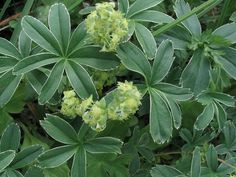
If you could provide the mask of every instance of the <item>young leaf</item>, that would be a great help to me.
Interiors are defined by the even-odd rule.
[[[221,36],[228,40],[233,44],[235,44],[236,42],[236,33],[235,29],[236,27],[236,23],[228,23],[230,24],[226,24],[216,29],[212,34]]]
[[[121,61],[127,68],[144,76],[144,77],[147,81],[150,80],[151,72],[151,68],[150,64],[147,59],[139,48],[130,42],[126,42],[128,43],[121,44],[119,48],[117,50],[117,54]]]
[[[46,168],[52,168],[57,167],[61,165],[71,158],[76,152],[77,150],[77,146],[71,145],[65,145],[67,146],[62,146],[51,149],[43,153],[38,159],[41,167]]]
[[[179,87],[171,84],[165,83],[159,82],[161,83],[159,83],[153,86],[156,88],[156,89],[161,91],[168,95],[173,99],[177,101],[186,101],[192,98],[193,95],[191,91],[189,90],[191,89]]]
[[[24,31],[30,38],[32,40],[41,47],[46,50],[54,54],[60,55],[61,54],[61,50],[58,42],[54,35],[49,30],[43,23],[36,19],[30,16],[27,16],[23,17],[21,24]]]
[[[87,141],[84,145],[85,150],[91,153],[116,153],[121,154],[121,149],[123,142],[118,139],[110,137],[100,137],[102,138],[97,138]]]
[[[85,46],[87,47],[83,47],[74,52],[70,55],[70,59],[79,64],[84,65],[100,70],[110,70],[116,68],[120,63],[118,58],[114,55],[110,53],[108,53],[100,52],[100,48],[99,47],[91,46]]]
[[[84,99],[87,98],[92,95],[94,99],[98,98],[98,95],[95,87],[91,78],[87,72],[81,65],[76,63],[73,61],[68,61],[66,64],[65,69],[66,73],[71,84],[75,91],[80,97]]]
[[[182,74],[181,78],[183,86],[183,87],[187,88],[191,88],[191,89],[195,94],[199,94],[199,93],[207,88],[209,84],[210,77],[209,73],[210,69],[210,63],[208,59],[204,56],[204,52],[201,50],[197,50],[194,54],[193,56],[186,67],[185,68]]]
[[[124,14],[126,15],[128,11],[129,7],[129,0],[118,0],[118,10]]]
[[[15,158],[14,159],[10,165],[11,168],[13,169],[17,169],[22,168],[30,164],[36,159],[37,159],[39,155],[43,152],[43,149],[41,145],[35,145],[31,146],[27,148],[26,148],[20,152],[16,154]]]
[[[161,3],[164,0],[144,0],[146,1],[140,0],[136,0],[130,7],[128,11],[128,14],[127,15],[129,18],[138,13],[151,8]]]
[[[3,38],[0,37],[0,54],[8,56],[14,58],[18,60],[22,58],[21,54],[19,52],[15,46],[7,40]]]
[[[208,167],[213,171],[216,171],[218,166],[217,153],[213,145],[210,145],[210,146],[206,154],[206,159]]]
[[[7,151],[1,152],[0,155],[0,172],[6,168],[11,163],[15,156],[15,151],[11,150],[9,150]]]
[[[85,149],[83,147],[79,147],[77,151],[74,156],[71,172],[71,177],[86,177],[87,175],[87,157]]]
[[[131,19],[132,19],[138,22],[140,21],[143,22],[150,22],[160,24],[167,23],[169,23],[175,20],[170,16],[164,13],[158,11],[152,10],[146,10],[144,11],[143,11],[131,17]]]
[[[5,130],[2,135],[0,143],[0,152],[6,151],[9,150],[13,150],[17,151],[18,149],[19,148],[21,135],[19,126],[16,124],[13,123],[9,125]]]
[[[85,23],[84,21],[80,23],[72,34],[69,44],[69,45],[68,49],[67,54],[72,54],[70,53],[77,50],[85,44],[85,40],[83,39],[86,39],[87,32],[86,30]]]
[[[168,73],[171,67],[174,60],[173,54],[174,56],[174,51],[173,46],[171,41],[167,40],[166,40],[162,42],[158,48],[156,57],[153,64],[152,71],[152,84],[155,84],[161,81]]]
[[[52,69],[50,74],[48,78],[43,87],[39,96],[39,102],[42,104],[44,104],[51,99],[57,90],[62,79],[64,71],[65,66],[65,62],[64,60],[60,60],[60,61],[56,63]],[[55,79],[56,78],[58,79]]]
[[[202,28],[201,30],[201,25],[197,17],[197,15],[193,15],[181,23],[194,35],[199,36],[201,35]],[[187,13],[191,12],[191,9],[188,3],[187,3],[183,0],[177,0],[174,7],[174,10],[178,18],[182,17],[182,16],[187,14]]]
[[[214,105],[212,104],[210,104],[206,106],[201,114],[198,116],[194,125],[194,128],[198,130],[204,130],[210,123],[214,117]]]
[[[77,134],[72,126],[64,120],[57,116],[48,114],[45,120],[41,121],[40,122],[41,125],[48,134],[50,136],[57,141],[66,144],[77,144],[78,142],[78,138]]]
[[[17,88],[20,83],[22,76],[22,75],[17,76],[13,75],[12,76],[12,71],[9,71],[1,76],[0,77],[0,108],[7,104],[10,100],[15,92]]]
[[[58,41],[65,55],[68,45],[70,36],[71,27],[70,20],[70,16],[68,11],[65,5],[60,3],[55,3],[57,4],[52,5],[49,11],[48,20],[49,27],[51,31],[54,35]]]
[[[25,58],[17,63],[13,70],[13,73],[17,75],[23,74],[39,68],[43,66],[51,64],[56,62],[60,59],[58,57],[53,54],[45,53],[38,53],[40,54],[32,55],[30,56]]]
[[[154,177],[179,177],[184,175],[183,173],[176,169],[170,166],[162,165],[157,165],[156,167],[152,168],[151,172],[151,176]]]
[[[166,102],[160,95],[160,93],[155,89],[151,89],[149,90],[150,98],[150,132],[155,142],[163,143],[167,141],[171,138],[172,134],[172,128],[173,130],[172,123],[172,119],[170,111]]]
[[[200,148],[198,147],[196,147],[193,153],[193,155],[191,165],[191,173],[190,177],[200,177],[201,173],[201,159]]]

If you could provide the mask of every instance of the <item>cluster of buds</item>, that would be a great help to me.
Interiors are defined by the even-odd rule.
[[[86,19],[86,25],[87,33],[88,33],[91,40],[93,42],[98,45],[102,46],[102,51],[115,51],[120,42],[122,42],[123,38],[128,34],[128,22],[121,12],[115,10],[115,3],[113,2],[106,2],[102,3],[97,3],[96,6],[96,10],[90,13]]]
[[[114,97],[112,101],[108,106],[108,115],[109,119],[116,120],[126,120],[130,117],[129,116],[134,114],[138,109],[141,103],[141,94],[138,90],[136,86],[133,85],[133,83],[125,81],[125,83],[123,83],[119,82],[118,85],[117,89],[114,95]]]
[[[136,86],[134,86],[132,82],[125,81],[125,83],[118,82],[118,88],[114,91],[114,95],[112,100],[108,105],[104,98],[99,101],[93,102],[92,96],[85,100],[81,101],[76,95],[74,91],[65,91],[62,106],[61,112],[65,115],[73,118],[77,116],[77,115],[81,116],[85,123],[89,125],[92,129],[99,132],[104,130],[106,128],[106,124],[108,119],[115,120],[119,120],[121,121],[126,120],[137,111],[141,103],[141,94],[138,90]]]

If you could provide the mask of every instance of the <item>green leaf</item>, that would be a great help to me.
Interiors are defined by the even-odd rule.
[[[127,15],[129,18],[138,13],[151,8],[161,3],[164,0],[144,0],[146,1],[140,0],[136,0],[130,7],[128,11],[128,14]]]
[[[32,168],[29,168],[25,174],[25,177],[44,177],[43,170],[39,168],[35,167],[30,167]]]
[[[12,43],[5,39],[0,37],[0,54],[15,58],[16,59],[18,60],[22,58],[22,57],[18,50],[17,49]]]
[[[57,4],[52,5],[49,11],[48,20],[49,27],[51,31],[54,35],[58,41],[64,53],[64,55],[67,50],[68,44],[69,42],[71,26],[70,21],[70,16],[68,11],[65,5],[60,3],[55,3]]]
[[[24,31],[30,38],[32,40],[41,47],[46,50],[54,54],[60,55],[61,54],[61,50],[59,44],[57,40],[54,36],[44,24],[38,20],[30,16],[24,16],[21,22],[22,27]]]
[[[118,0],[118,10],[124,14],[126,15],[128,11],[129,7],[129,0]]]
[[[143,25],[139,23],[136,23],[135,26],[135,32],[137,39],[139,42],[144,52],[147,56],[148,58],[153,59],[155,57],[157,50],[157,45],[153,35],[152,34],[150,30]]]
[[[43,66],[51,64],[56,62],[60,59],[58,57],[52,54],[46,53],[38,53],[40,54],[32,55],[30,56],[25,58],[16,64],[16,65],[13,70],[13,73],[17,75],[26,73],[39,68]]]
[[[46,119],[42,121],[40,121],[40,123],[43,128],[47,133],[50,136],[57,141],[66,144],[77,144],[78,142],[78,138],[77,134],[72,126],[64,120],[57,116],[48,114],[46,117]]]
[[[1,152],[0,155],[0,172],[6,168],[13,160],[15,156],[15,151],[11,150],[9,150],[7,151]]]
[[[74,156],[71,172],[71,177],[86,177],[87,175],[87,157],[85,149],[82,147],[80,147],[77,151],[75,155]]]
[[[27,79],[29,83],[35,91],[39,94],[43,86],[47,79],[47,75],[43,72],[39,70],[34,70],[26,74]]]
[[[193,152],[193,155],[191,165],[191,173],[190,177],[200,177],[201,173],[201,159],[200,148],[198,147],[196,147]]]
[[[4,73],[11,69],[15,66],[18,61],[19,60],[17,60],[14,58],[9,57],[5,56],[0,56],[0,74],[3,73]]]
[[[37,159],[39,155],[43,152],[43,149],[41,145],[35,145],[31,146],[27,148],[26,148],[20,152],[16,154],[15,158],[14,159],[10,165],[11,168],[13,169],[17,169],[22,168],[30,164],[35,160]]]
[[[95,46],[85,46],[87,47],[83,47],[76,51],[71,55],[69,56],[70,60],[74,60],[73,61],[82,65],[84,65],[100,70],[110,70],[116,68],[120,63],[118,58],[114,55],[110,53],[100,52],[100,48]]]
[[[20,83],[22,76],[20,75],[18,76],[12,75],[12,71],[10,71],[0,76],[0,108],[7,104],[10,100],[15,92],[17,88]]]
[[[95,87],[91,78],[86,70],[80,65],[72,61],[68,61],[66,64],[65,69],[66,73],[71,84],[75,91],[80,97],[84,99],[89,97],[93,94],[93,98],[96,99],[98,98],[98,95]]]
[[[210,146],[206,154],[206,159],[208,167],[213,171],[216,171],[218,166],[218,160],[217,153],[213,145],[210,145]]]
[[[152,177],[180,177],[181,175],[183,176],[184,174],[178,170],[170,166],[162,165],[157,165],[156,167],[152,168],[151,172],[150,172]]]
[[[162,42],[158,48],[156,57],[153,64],[152,71],[152,84],[155,84],[159,82],[164,79],[164,78],[168,73],[173,63],[174,59],[173,54],[174,56],[174,51],[173,46],[171,41],[167,40],[166,40]]]
[[[9,125],[5,130],[2,135],[0,143],[0,152],[6,151],[9,150],[13,150],[17,151],[19,147],[20,143],[21,134],[20,129],[18,125],[14,123],[13,123]]]
[[[235,158],[230,158],[226,160],[220,164],[217,170],[217,172],[219,175],[219,177],[224,176],[222,175],[226,175],[226,177],[228,177],[228,174],[232,174],[233,173],[234,175],[235,170],[236,158],[234,157]]]
[[[77,146],[71,145],[65,145],[67,146],[62,146],[54,148],[44,152],[38,159],[41,167],[46,168],[52,168],[57,167],[61,165],[71,158],[76,152],[77,150]]]
[[[24,177],[21,173],[15,170],[9,170],[11,171],[6,171],[6,176],[9,177]]]
[[[130,42],[128,42],[120,45],[117,50],[117,54],[124,66],[128,68],[128,69],[138,73],[144,76],[144,77],[147,81],[150,80],[151,72],[151,68],[150,64],[145,56],[141,50],[136,46]]]
[[[172,123],[172,119],[171,114],[169,108],[165,99],[163,99],[159,92],[155,89],[151,89],[149,90],[150,98],[150,132],[154,141],[159,143],[163,143],[167,141],[171,138],[172,134],[172,128],[173,130]]]
[[[225,110],[224,109],[219,103],[215,102],[214,104],[215,108],[215,113],[217,121],[219,126],[219,130],[222,130],[226,121],[227,121],[227,115]]]
[[[116,138],[108,137],[99,137],[101,138],[97,138],[90,140],[89,140],[84,144],[85,150],[91,153],[116,153],[121,154],[122,141]]]
[[[3,132],[12,121],[13,123],[13,119],[10,115],[10,114],[5,111],[3,110],[5,109],[0,109],[0,118],[1,116],[0,121],[0,134],[4,133]]]
[[[214,100],[223,104],[230,107],[234,107],[235,103],[235,100],[233,96],[229,95],[224,93],[218,92],[204,91],[206,92],[203,92],[199,95],[198,95],[197,99],[198,97],[198,102],[202,102],[200,103],[205,104],[212,103]]]
[[[30,38],[28,37],[24,31],[21,31],[19,38],[18,45],[19,50],[22,56],[25,57],[29,56],[31,51],[31,46],[32,42]]]
[[[235,29],[236,27],[236,23],[229,23],[227,24],[226,24],[216,29],[212,34],[221,36],[228,40],[233,44],[235,44],[236,42],[236,33]]]
[[[193,15],[181,23],[191,32],[189,33],[191,33],[196,36],[200,36],[202,31],[200,22],[199,21],[197,17],[197,15]],[[174,7],[174,10],[178,18],[179,18],[191,12],[191,9],[188,3],[184,3],[186,2],[183,0],[177,0]]]
[[[144,11],[143,11],[137,14],[132,16],[131,19],[132,19],[138,22],[140,21],[143,22],[150,22],[160,24],[165,23],[169,23],[175,20],[170,16],[164,13],[158,11],[152,10],[146,10]]]
[[[219,57],[214,57],[215,62],[219,64],[226,73],[234,79],[236,80],[236,60],[234,59],[236,56],[236,49],[232,48],[227,47],[229,48],[223,48],[224,55]]]
[[[214,116],[214,105],[212,104],[210,104],[206,106],[201,114],[198,116],[194,125],[194,128],[198,130],[204,130],[210,123],[213,120]]]
[[[55,168],[44,169],[44,171],[43,169],[44,177],[70,177],[70,171],[69,167],[65,164],[66,165],[62,165]]]
[[[85,25],[85,21],[84,21],[80,23],[72,34],[69,44],[69,45],[67,53],[70,54],[71,54],[71,52],[75,51],[82,47],[86,42],[85,40],[87,35],[86,27]]]
[[[165,83],[160,82],[160,83],[157,84],[153,86],[153,87],[162,92],[163,92],[168,95],[173,99],[177,101],[186,101],[192,98],[193,96],[192,92],[189,90],[191,89],[179,87],[171,84]]]
[[[42,104],[44,104],[51,99],[57,90],[59,86],[63,76],[65,66],[65,62],[64,60],[60,60],[60,61],[56,63],[52,69],[50,74],[48,78],[43,87],[39,96],[39,102]],[[55,79],[56,78],[58,79]]]
[[[172,117],[173,118],[173,122],[176,129],[179,129],[181,125],[182,117],[181,111],[179,105],[173,100],[172,99],[170,96],[167,101],[168,104],[170,108]]]
[[[204,56],[204,52],[201,50],[196,50],[193,56],[184,70],[181,77],[183,87],[189,88],[196,94],[198,94],[204,90],[208,87],[210,78],[209,74],[210,68],[210,63],[208,59]]]

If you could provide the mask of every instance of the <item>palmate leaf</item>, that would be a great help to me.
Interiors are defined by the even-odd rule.
[[[22,58],[21,54],[19,52],[15,46],[7,40],[3,38],[0,38],[0,54],[14,58],[18,60]]]
[[[129,0],[118,0],[118,10],[124,14],[126,15],[128,11],[129,7]]]
[[[86,168],[87,162],[87,155],[85,149],[83,147],[79,147],[75,155],[74,156],[71,172],[71,177],[86,177],[87,175],[87,166]]]
[[[9,150],[7,151],[1,152],[0,155],[0,172],[6,168],[13,160],[15,156],[15,151],[11,150]]]
[[[190,177],[200,177],[201,173],[201,159],[200,148],[198,147],[196,147],[193,152],[193,157],[192,157]]]
[[[228,23],[230,24],[226,24],[216,29],[212,34],[221,36],[228,40],[233,44],[235,44],[236,42],[236,31],[234,30],[236,27],[236,23]]]
[[[183,173],[173,167],[164,165],[157,165],[156,167],[152,168],[151,172],[151,176],[154,177],[180,177],[180,176],[183,177],[181,176],[185,177]]]
[[[21,54],[23,58],[29,56],[31,51],[31,47],[32,41],[26,34],[24,31],[21,31],[20,35],[19,36],[18,45],[19,51]]]

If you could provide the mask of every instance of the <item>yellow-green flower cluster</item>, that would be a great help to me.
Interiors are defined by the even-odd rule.
[[[106,101],[103,99],[99,101],[96,101],[94,105],[92,105],[91,109],[85,112],[82,117],[85,123],[86,123],[94,130],[99,132],[104,130],[106,128],[107,116],[107,112]]]
[[[63,100],[61,112],[65,115],[72,118],[76,117],[77,115],[81,116],[85,123],[89,125],[92,129],[99,132],[105,130],[108,119],[115,120],[126,120],[133,114],[137,111],[139,106],[141,103],[141,95],[136,86],[134,86],[132,82],[125,81],[124,83],[119,82],[117,88],[114,92],[112,100],[108,105],[103,97],[100,101],[93,102],[92,96],[85,100],[81,101],[76,95],[74,91],[65,91]]]
[[[83,100],[80,100],[77,96],[76,98],[76,93],[72,90],[68,91],[64,91],[63,93],[64,95],[61,109],[61,113],[69,117],[70,118],[75,118],[77,115],[82,116],[87,109],[92,105],[93,101],[92,96],[87,99]]]
[[[129,82],[125,81],[125,83],[121,83],[121,82],[118,83],[118,87],[114,96],[113,100],[108,106],[108,115],[109,119],[116,120],[126,120],[128,119],[130,115],[134,114],[138,109],[141,103],[141,94],[138,90],[136,86],[134,86],[132,82]]]
[[[99,45],[102,46],[102,51],[115,51],[117,47],[122,40],[128,33],[128,22],[121,12],[115,10],[115,3],[113,2],[105,2],[103,3],[97,3],[96,6],[96,10],[94,11],[87,17],[86,22],[87,33],[88,33],[90,38],[94,43]]]
[[[76,109],[77,105],[81,104],[80,103],[80,100],[76,97],[76,93],[72,90],[68,91],[64,91],[63,93],[64,95],[61,109],[61,113],[71,118],[73,118],[77,116]]]

